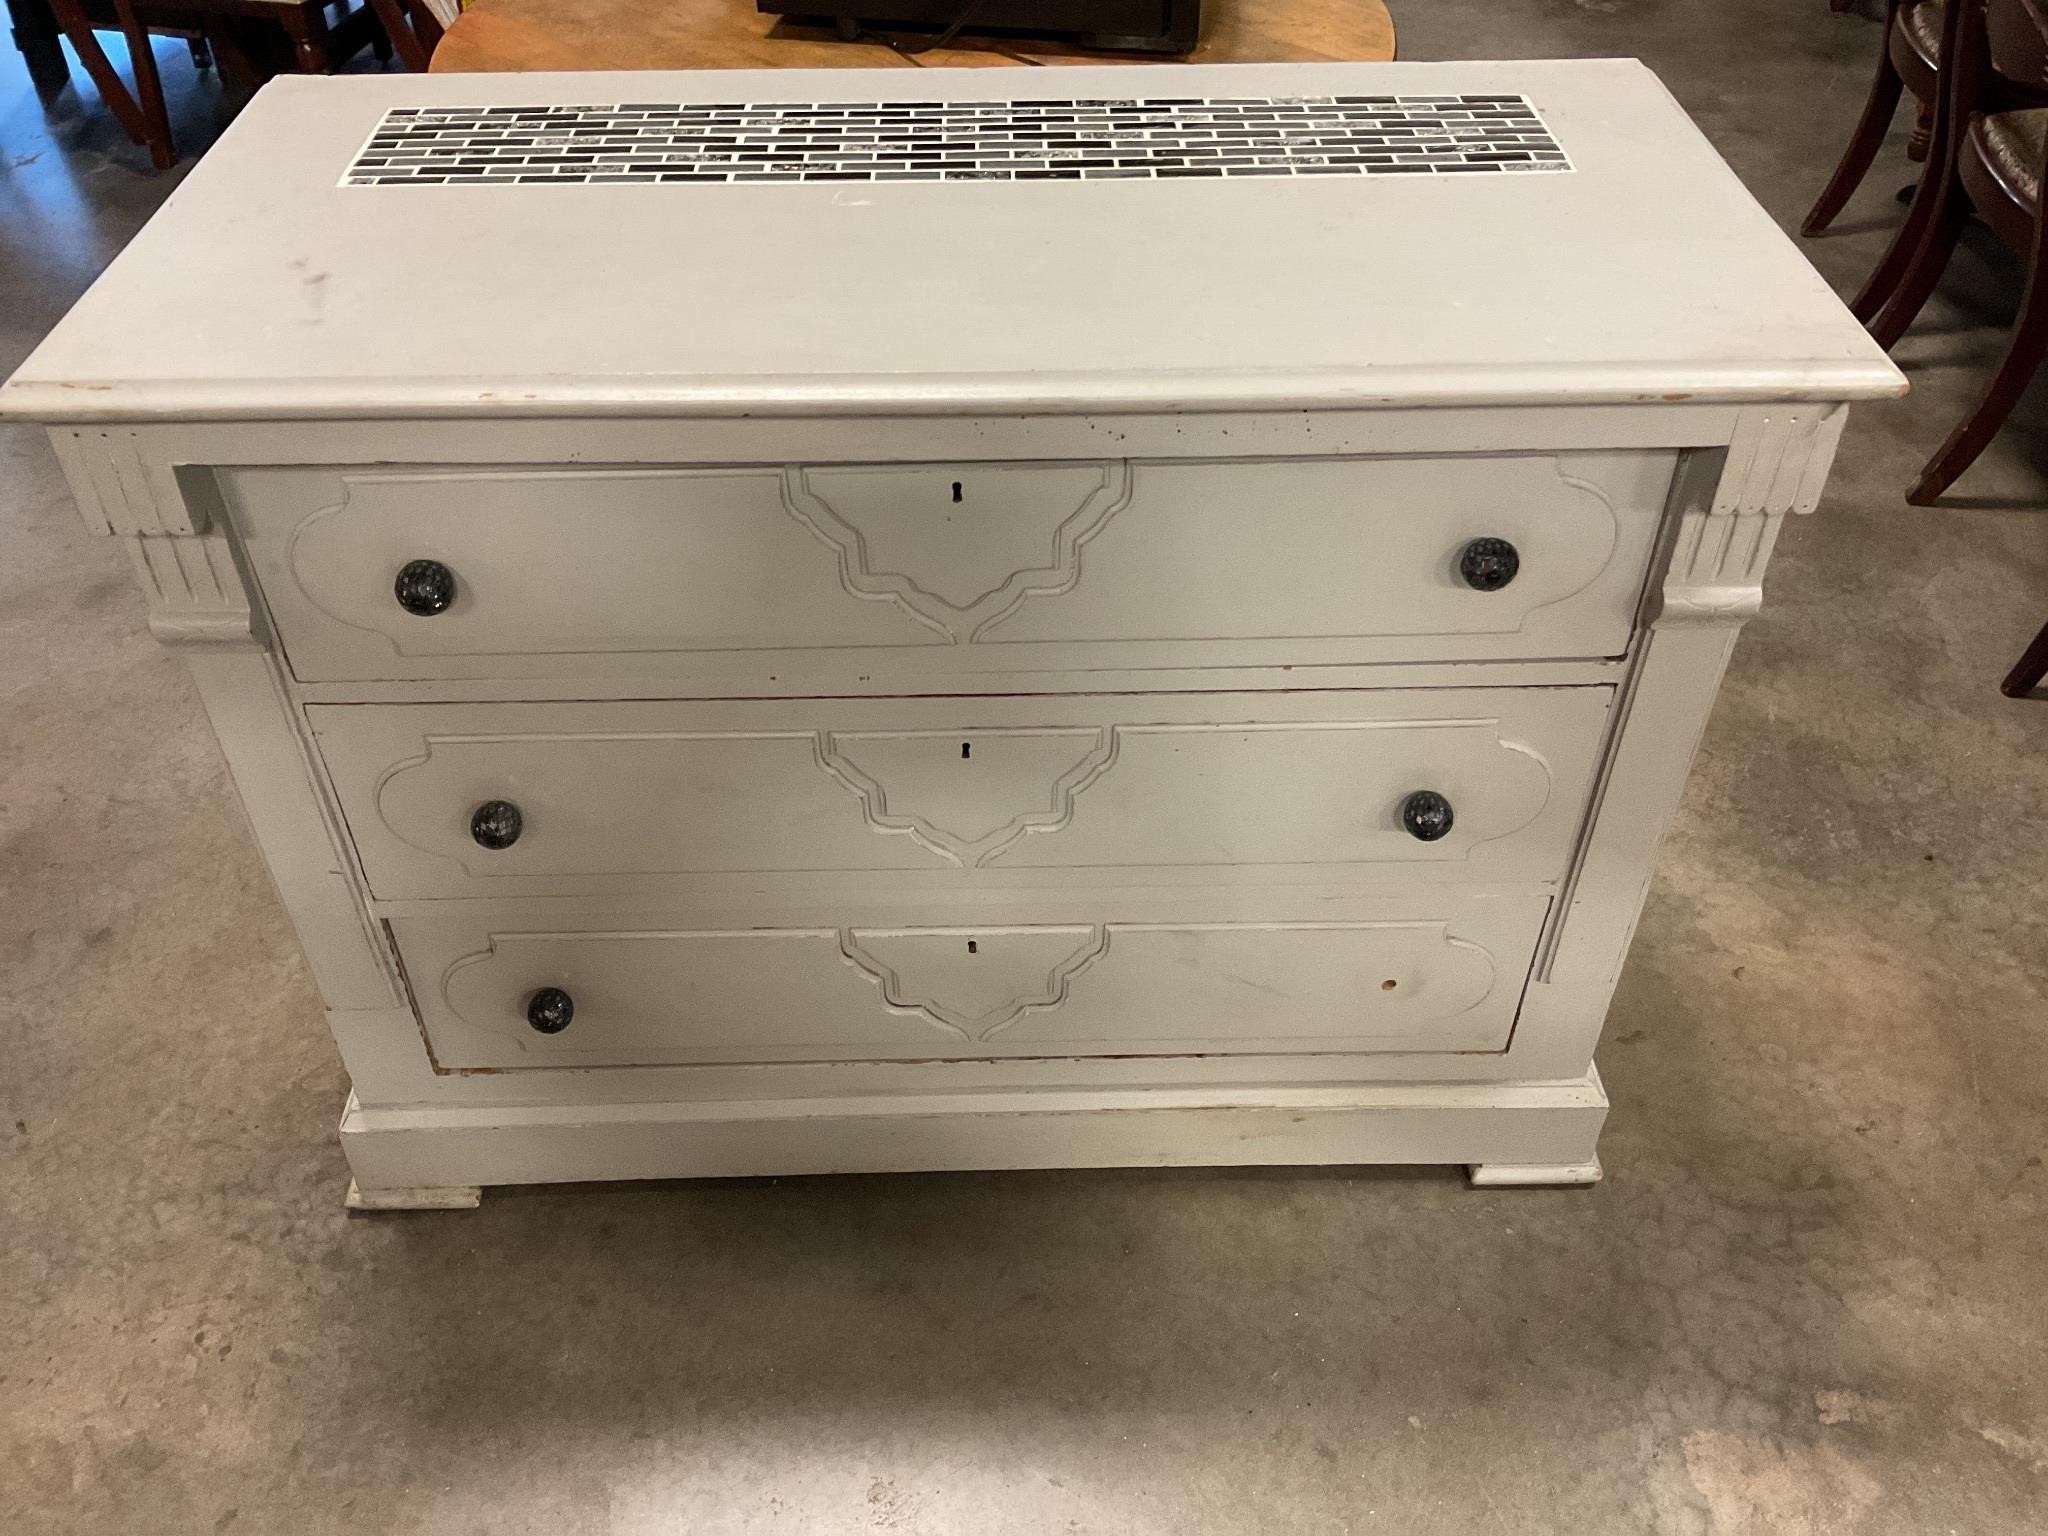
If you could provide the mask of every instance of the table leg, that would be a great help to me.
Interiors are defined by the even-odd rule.
[[[147,147],[157,169],[167,169],[176,161],[167,112],[147,33],[136,19],[131,0],[116,0],[116,11],[130,48],[137,90],[132,94],[98,43],[80,0],[50,0],[52,13],[114,116],[135,143]]]
[[[270,73],[253,58],[244,46],[235,18],[220,16],[206,17],[205,34],[223,86],[239,98],[246,98],[266,81]]]
[[[41,91],[55,90],[69,80],[70,66],[62,47],[62,33],[46,0],[7,0],[13,42],[23,56],[33,84]]]
[[[308,11],[285,12],[282,20],[293,45],[296,68],[303,73],[326,73],[330,67],[327,24],[322,14]]]
[[[114,0],[116,13],[129,46],[136,97],[145,129],[144,141],[158,170],[168,170],[177,158],[160,75],[147,28],[140,23],[131,0]]]

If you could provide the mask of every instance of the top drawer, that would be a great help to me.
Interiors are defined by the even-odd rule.
[[[219,476],[296,676],[309,681],[679,674],[765,687],[828,675],[861,692],[931,676],[1613,656],[1625,650],[1675,455],[1633,451],[1562,455],[1226,462],[1081,462],[635,469],[229,469]],[[1463,555],[1479,539],[1513,546],[1512,577],[1474,588]],[[428,577],[417,594],[446,600],[440,611],[408,612],[393,583],[413,562]]]

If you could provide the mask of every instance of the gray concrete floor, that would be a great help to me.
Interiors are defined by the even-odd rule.
[[[81,533],[38,435],[0,431],[0,1532],[893,1533],[2022,1533],[2048,1530],[2048,1118],[2048,703],[2003,702],[1994,684],[2048,610],[2048,457],[2037,399],[1942,510],[1908,510],[1900,492],[1998,354],[2018,264],[1977,238],[1901,355],[1916,393],[1856,415],[1823,513],[1788,530],[1765,614],[1744,639],[1616,1004],[1601,1062],[1614,1096],[1605,1184],[1590,1192],[1469,1192],[1451,1171],[1198,1171],[874,1178],[499,1192],[469,1214],[345,1217],[334,1125],[344,1079],[198,709],[177,665],[152,646],[120,552]],[[1857,111],[1879,29],[1815,0],[1394,0],[1406,57],[1639,54],[1657,70],[1788,228],[1819,186]],[[10,56],[0,62],[0,370],[13,364],[171,188],[86,100],[38,104]],[[1846,290],[1878,254],[1908,169],[1893,153],[1814,260]],[[188,143],[213,133],[219,104],[164,45]]]

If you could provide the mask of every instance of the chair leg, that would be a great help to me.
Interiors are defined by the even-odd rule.
[[[1898,273],[1896,285],[1888,294],[1879,294],[1874,315],[1866,320],[1867,329],[1878,345],[1889,350],[1912,324],[1939,282],[1959,242],[1970,213],[1970,202],[1952,163],[1939,170],[1940,184],[1933,194],[1922,225],[1925,231]],[[1863,319],[1861,294],[1851,311]],[[1907,217],[1910,227],[1919,209],[1917,204]],[[1875,274],[1867,288],[1874,286],[1880,274]]]
[[[1922,100],[1917,103],[1915,122],[1906,150],[1907,158],[1914,163],[1923,163],[1928,157],[1932,142],[1934,126],[1934,102]]]
[[[1976,404],[1926,466],[1906,498],[1911,505],[1930,505],[1971,465],[2003,425],[2048,352],[2048,292],[2043,292],[2045,274],[2030,270],[2026,293],[2004,358],[1986,384]]]
[[[1891,61],[1888,38],[1881,41],[1878,70],[1861,115],[1834,174],[1802,225],[1801,234],[1810,237],[1821,234],[1841,211],[1867,173],[1883,143],[1902,93],[1904,82]]]
[[[147,144],[156,170],[169,170],[177,158],[160,74],[147,29],[139,22],[131,0],[114,0],[115,10],[130,48],[132,73],[136,84],[136,95],[148,132]]]
[[[2007,697],[2018,698],[2030,695],[2048,673],[2048,624],[2044,624],[2013,668],[2000,685],[2001,691]]]
[[[1848,307],[1853,315],[1868,326],[1889,300],[1913,262],[1941,204],[1948,172],[1946,134],[1938,130],[1928,159],[1911,193],[1905,218],[1885,252]]]

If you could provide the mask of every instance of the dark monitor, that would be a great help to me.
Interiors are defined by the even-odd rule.
[[[1199,38],[1200,0],[756,0],[760,12],[832,23],[842,38],[853,40],[881,29],[905,31],[906,37],[878,39],[911,53],[962,33],[1053,38],[1103,50],[1184,54],[1193,50]]]

